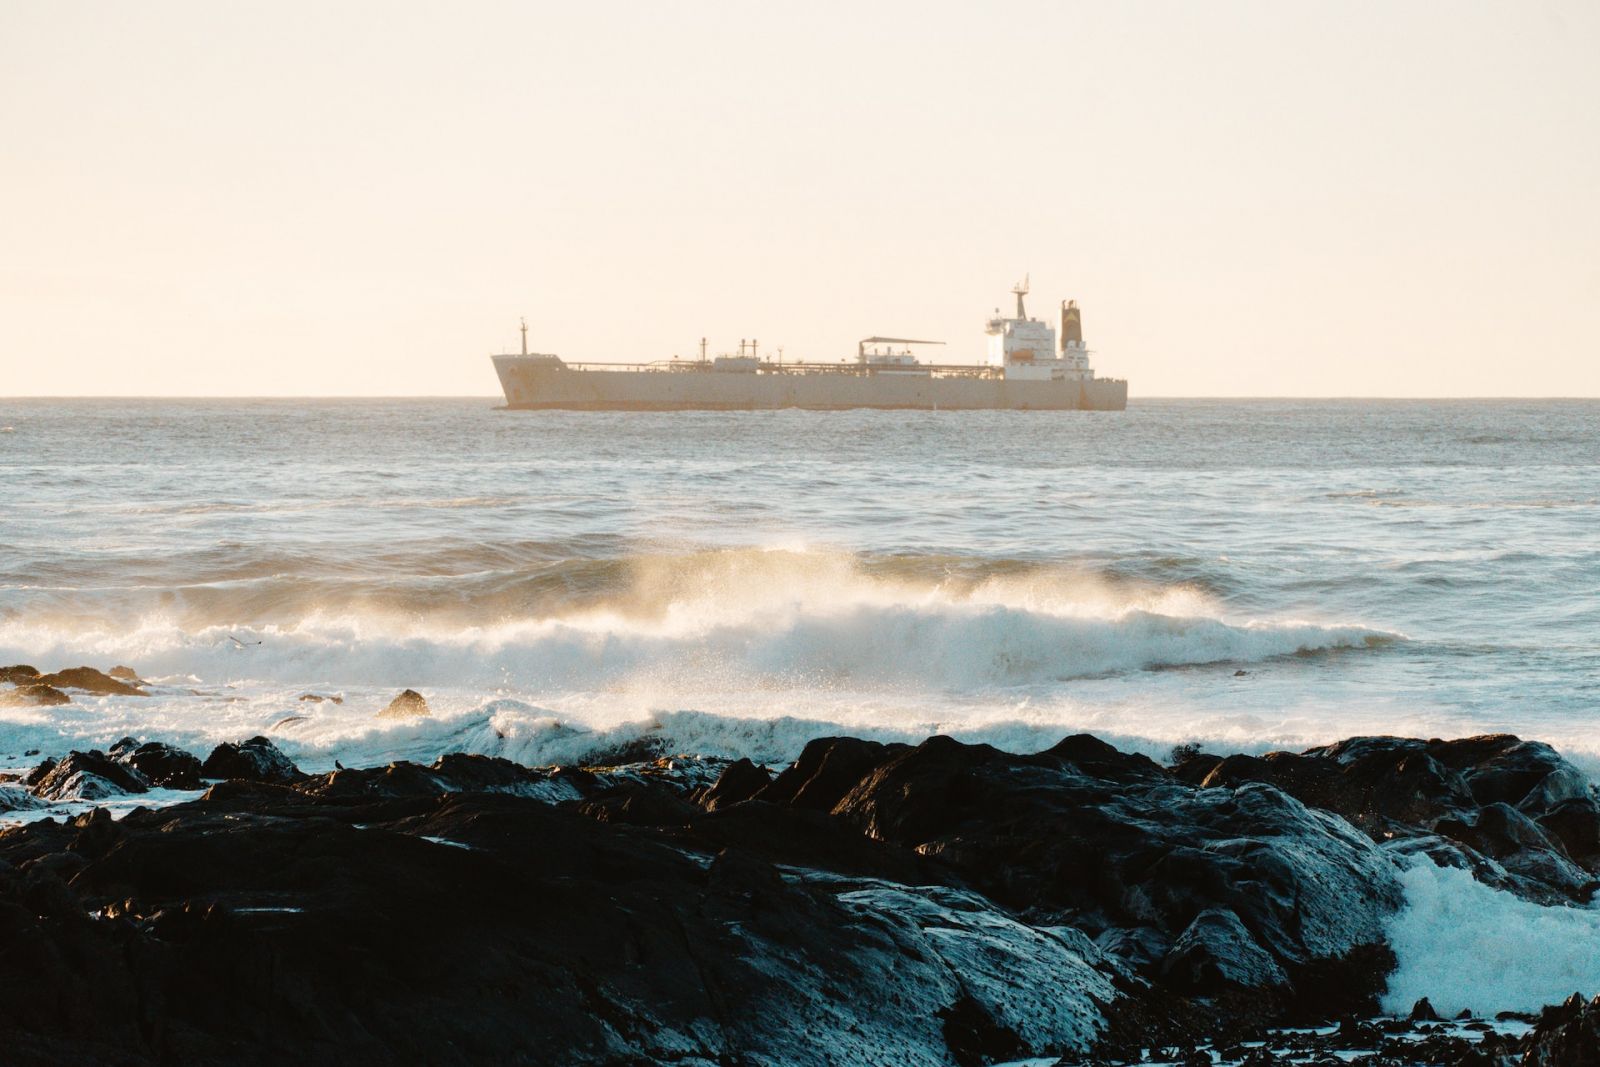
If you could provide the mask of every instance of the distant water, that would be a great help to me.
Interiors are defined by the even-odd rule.
[[[266,731],[307,768],[467,749],[538,763],[578,759],[646,733],[673,749],[786,760],[809,738],[838,732],[912,740],[936,731],[1028,750],[1081,730],[1160,756],[1178,741],[1249,752],[1375,732],[1446,737],[1505,730],[1551,741],[1590,771],[1600,769],[1600,402],[1136,401],[1128,413],[544,413],[495,411],[492,401],[0,401],[0,663],[131,665],[156,683],[154,695],[35,712],[0,708],[0,766],[133,733],[194,747]],[[405,686],[423,690],[439,714],[428,722],[378,723],[372,714]],[[300,702],[300,693],[341,695],[343,704]]]

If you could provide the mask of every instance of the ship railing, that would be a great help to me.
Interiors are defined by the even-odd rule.
[[[721,373],[747,373],[765,375],[829,375],[859,377],[888,376],[902,376],[925,373],[931,377],[944,378],[1004,378],[1003,368],[981,364],[863,364],[856,362],[824,363],[793,362],[789,363],[763,362],[757,368],[739,371],[725,371]],[[582,371],[672,373],[709,373],[716,369],[711,361],[685,360],[662,360],[638,363],[588,362],[565,362],[568,368]]]

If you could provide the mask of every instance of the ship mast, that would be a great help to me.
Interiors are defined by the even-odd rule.
[[[528,328],[524,317],[520,321],[521,341],[521,355],[525,357],[529,354],[527,344],[527,332]]]
[[[1026,319],[1024,303],[1024,297],[1029,293],[1029,278],[1026,274],[1024,280],[1011,290],[1016,297],[1017,303],[1016,319]]]

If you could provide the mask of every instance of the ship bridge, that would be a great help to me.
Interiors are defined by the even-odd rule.
[[[1029,292],[1029,282],[1026,278],[1011,290],[1016,299],[1015,317],[1003,317],[998,309],[985,326],[989,338],[986,362],[992,366],[1002,368],[1007,379],[1038,380],[1086,380],[1094,378],[1082,338],[1081,315],[1074,301],[1062,301],[1060,346],[1056,329],[1050,324],[1027,315],[1024,301]]]

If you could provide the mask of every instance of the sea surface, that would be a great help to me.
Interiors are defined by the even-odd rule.
[[[128,736],[168,741],[203,754],[215,743],[265,733],[308,771],[470,750],[537,764],[603,761],[645,747],[783,763],[813,737],[842,733],[915,742],[936,731],[1027,752],[1082,730],[1159,758],[1185,742],[1218,752],[1295,749],[1362,733],[1455,737],[1501,730],[1548,741],[1593,776],[1600,772],[1600,401],[1134,401],[1127,413],[546,413],[497,411],[493,400],[0,401],[0,664],[131,666],[150,684],[148,697],[81,697],[63,708],[0,708],[0,771]],[[1400,862],[1408,900],[1387,927],[1400,963],[1383,1006],[1401,1014],[1421,994],[1445,1011],[1529,1010],[1600,986],[1600,909],[1540,907],[1423,861]],[[374,716],[404,687],[424,693],[435,715],[401,722]],[[193,796],[164,789],[107,803],[114,811]]]
[[[152,697],[88,699],[69,709],[0,710],[0,767],[28,764],[22,753],[153,737],[201,750],[218,741],[266,732],[307,769],[473,750],[539,764],[587,759],[648,735],[670,750],[784,761],[812,737],[841,733],[915,741],[935,731],[1027,751],[1083,730],[1158,757],[1187,741],[1217,752],[1297,748],[1365,732],[1450,737],[1502,730],[1549,741],[1590,773],[1600,771],[1600,401],[1138,401],[1126,413],[952,412],[583,413],[498,411],[492,399],[442,400],[0,400],[0,664],[131,666],[154,684]],[[377,721],[373,715],[405,686],[422,691],[437,714],[420,722]]]

